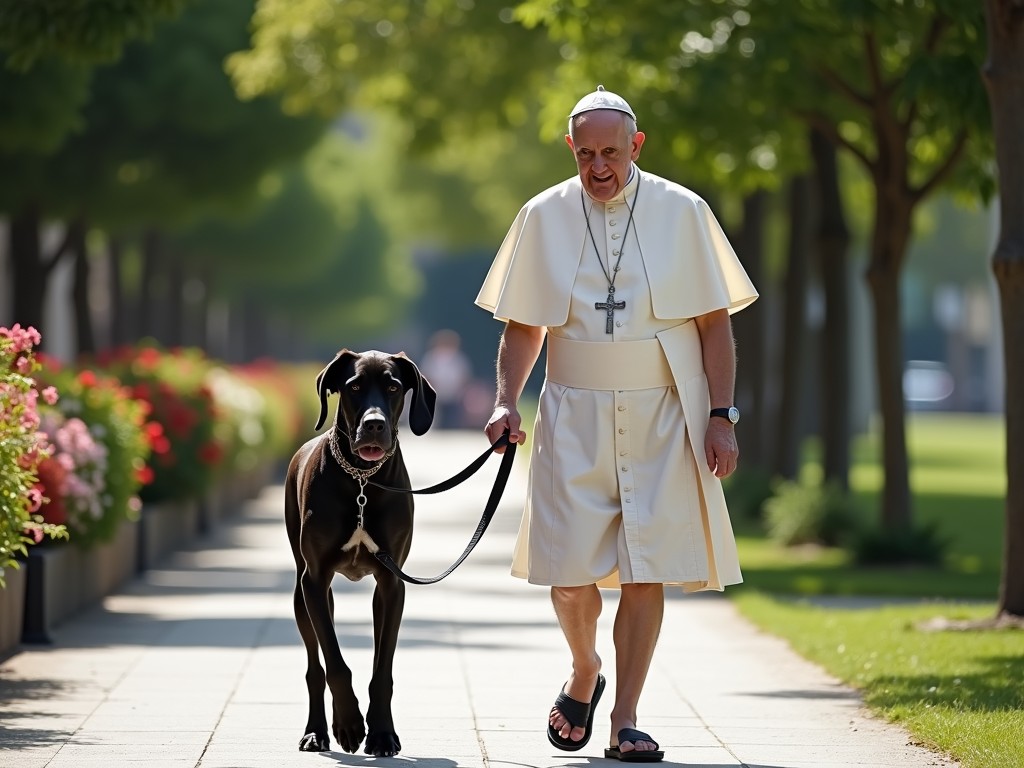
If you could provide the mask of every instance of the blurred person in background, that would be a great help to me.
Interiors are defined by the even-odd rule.
[[[470,361],[461,348],[461,338],[457,332],[449,329],[445,329],[435,332],[430,339],[428,347],[420,362],[420,370],[432,385],[437,394],[435,425],[443,429],[457,429],[465,426],[464,398],[473,377]]]

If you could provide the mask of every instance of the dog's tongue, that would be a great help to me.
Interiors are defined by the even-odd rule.
[[[365,446],[358,449],[358,455],[365,461],[376,461],[381,459],[385,455],[385,451],[381,448],[373,446]]]

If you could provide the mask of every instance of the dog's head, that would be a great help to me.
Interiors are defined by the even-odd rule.
[[[398,422],[405,403],[405,394],[411,390],[409,424],[413,434],[422,435],[429,429],[433,421],[436,398],[435,390],[422,375],[415,363],[403,353],[389,354],[373,350],[361,353],[343,349],[317,376],[316,385],[321,407],[315,430],[322,428],[327,416],[327,396],[335,392],[340,396],[335,424],[348,436],[351,453],[367,462],[379,461],[390,451],[396,441]]]

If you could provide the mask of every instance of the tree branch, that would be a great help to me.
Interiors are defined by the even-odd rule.
[[[911,188],[910,191],[914,198],[915,202],[927,197],[934,189],[946,179],[962,156],[965,149],[968,136],[967,130],[962,129],[957,135],[953,147],[945,159],[928,180],[916,188]]]
[[[50,257],[49,259],[43,258],[42,264],[42,268],[45,274],[49,275],[68,251],[75,236],[76,228],[81,227],[81,219],[76,219],[66,225],[63,239],[60,244]]]
[[[877,40],[872,29],[864,31],[863,40],[865,57],[869,78],[876,94],[884,100],[888,98],[892,84],[887,85],[884,81],[884,77],[881,68]]]
[[[867,154],[858,147],[847,140],[841,135],[835,123],[823,114],[809,111],[798,111],[796,115],[810,126],[816,129],[834,145],[847,150],[857,157],[869,172],[874,173],[874,164]]]
[[[873,103],[869,97],[855,89],[852,85],[841,77],[837,72],[826,66],[821,66],[818,71],[819,75],[837,91],[844,96],[850,101],[856,105],[864,108],[869,111],[873,111]]]

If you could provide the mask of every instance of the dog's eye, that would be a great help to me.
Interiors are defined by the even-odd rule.
[[[349,385],[350,392],[351,391],[359,391],[361,388],[359,384],[355,383]]]
[[[399,385],[392,384],[388,386],[388,392],[390,393],[394,393],[398,392],[400,389]]]

